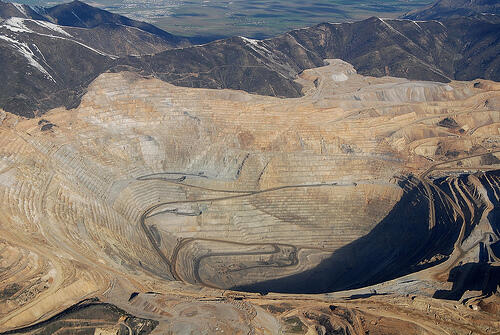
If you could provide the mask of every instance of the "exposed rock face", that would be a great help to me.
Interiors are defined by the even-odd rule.
[[[359,334],[438,333],[499,332],[500,325],[493,313],[497,307],[498,231],[500,134],[499,84],[489,81],[437,83],[361,76],[351,65],[339,60],[329,60],[330,65],[304,71],[298,80],[305,96],[289,100],[255,95],[239,91],[183,88],[128,72],[102,74],[91,85],[74,112],[56,108],[40,118],[26,120],[6,112],[0,128],[0,247],[2,251],[0,279],[0,332],[36,324],[91,296],[116,306],[143,323],[158,321],[152,333],[200,332],[249,333],[329,333]],[[286,292],[265,295],[224,291],[233,288],[258,292]],[[85,327],[82,314],[71,318],[74,329]],[[101,315],[91,313],[94,330],[103,323]],[[491,273],[490,281],[475,282],[477,274]],[[431,300],[431,296],[452,298],[455,302]],[[121,326],[113,315],[110,327]],[[453,128],[441,122],[452,117]],[[478,310],[458,304],[460,300]]]

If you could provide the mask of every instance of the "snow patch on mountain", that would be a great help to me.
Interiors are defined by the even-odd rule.
[[[64,30],[61,26],[48,22],[37,20],[20,18],[16,17],[13,17],[6,20],[1,24],[0,23],[0,28],[4,28],[9,30],[15,33],[30,33],[48,37],[66,40],[75,43],[84,47],[92,51],[101,55],[115,59],[118,56],[111,55],[91,47],[77,40],[70,34]],[[26,26],[27,22],[33,23],[45,29],[58,34],[48,34],[41,32],[33,30]]]
[[[241,39],[245,42],[246,42],[249,47],[253,50],[258,53],[262,52],[269,53],[267,54],[271,53],[268,49],[258,43],[261,42],[261,41],[240,36]]]
[[[29,64],[44,74],[46,78],[56,83],[55,79],[51,76],[49,72],[36,60],[37,56],[35,54],[27,44],[8,37],[6,36],[0,35],[0,39],[9,42],[12,47],[18,51],[21,55],[25,57]]]
[[[73,37],[73,36],[65,31],[61,26],[48,22],[36,20],[29,20],[45,28],[61,34],[69,37]]]
[[[14,32],[37,33],[31,29],[26,26],[26,22],[33,23],[43,28],[57,33],[68,37],[72,37],[72,35],[66,32],[62,27],[52,23],[38,20],[29,19],[13,17],[6,20],[0,27],[5,28]]]
[[[14,32],[20,32],[33,33],[33,31],[25,26],[24,21],[25,19],[17,17],[13,17],[8,19],[0,25],[0,27],[5,28]]]

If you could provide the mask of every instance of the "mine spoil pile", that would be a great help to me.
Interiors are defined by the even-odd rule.
[[[412,81],[390,77],[377,78],[358,75],[351,65],[339,60],[328,60],[329,65],[304,71],[296,81],[303,87],[303,98],[283,99],[249,94],[241,91],[184,88],[129,72],[101,74],[90,86],[76,109],[56,108],[39,118],[26,119],[0,110],[0,333],[5,334],[146,334],[191,333],[264,334],[492,334],[500,332],[498,291],[500,246],[500,84],[485,80],[445,83]]]

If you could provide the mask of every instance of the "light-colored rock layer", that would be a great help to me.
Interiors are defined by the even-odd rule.
[[[176,279],[206,286],[224,288],[288,276],[313,268],[333,253],[370,232],[388,214],[405,193],[397,182],[402,175],[434,173],[499,169],[500,117],[500,84],[492,82],[423,83],[391,78],[371,78],[357,75],[349,64],[332,59],[329,66],[305,71],[299,79],[307,95],[298,99],[279,99],[226,90],[186,89],[130,73],[103,74],[91,84],[79,107],[73,110],[53,110],[41,119],[25,120],[6,114],[0,125],[0,291],[18,284],[16,292],[0,302],[0,330],[29,325],[89,296],[99,296],[118,301],[133,291],[172,291],[170,280]],[[277,325],[258,308],[254,317],[271,329]],[[235,314],[227,323],[237,322],[240,332],[247,332],[245,321]],[[178,305],[173,313],[182,314],[190,306]],[[451,118],[457,125],[443,127],[441,121]],[[197,296],[197,289],[185,289],[188,295]],[[41,126],[50,122],[53,128],[42,131]]]

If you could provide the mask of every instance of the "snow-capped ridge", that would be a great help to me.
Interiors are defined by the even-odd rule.
[[[4,28],[16,33],[30,33],[53,38],[61,39],[73,42],[86,48],[98,54],[115,59],[117,56],[108,54],[102,51],[96,49],[90,46],[75,39],[72,35],[67,32],[60,26],[49,22],[31,19],[27,19],[15,17],[13,17],[6,20],[1,24],[0,23],[0,28]],[[30,22],[36,24],[41,27],[56,33],[55,35],[47,34],[40,32],[35,31],[31,29],[26,26],[25,22]]]
[[[50,30],[59,34],[69,37],[74,37],[65,31],[62,27],[52,23],[44,21],[15,17],[11,17],[1,24],[0,27],[5,28],[14,32],[37,33],[31,29],[26,26],[25,22],[28,22],[36,24],[41,27],[45,29]]]
[[[257,49],[258,49],[261,51],[268,53],[270,53],[270,51],[266,48],[258,43],[261,41],[257,40],[248,38],[247,37],[239,36],[243,41],[247,43],[247,45],[253,49],[254,51],[259,52]]]
[[[72,35],[67,32],[60,26],[49,22],[36,20],[32,20],[32,21],[41,26],[45,28],[59,33],[63,35],[65,35],[69,37],[73,37]]]

